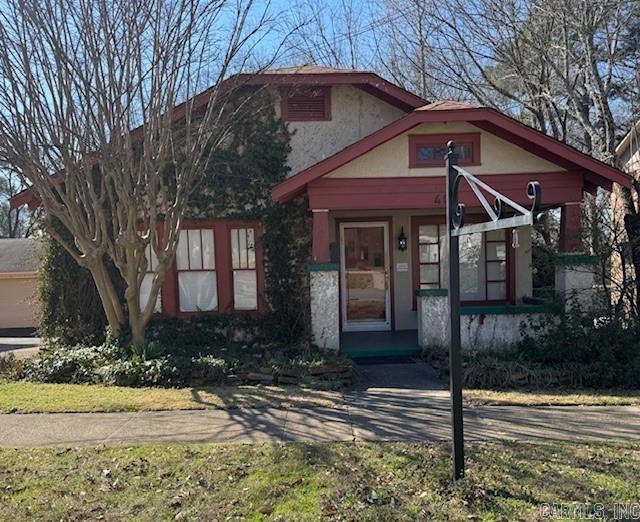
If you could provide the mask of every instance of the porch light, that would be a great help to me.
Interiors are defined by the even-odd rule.
[[[400,251],[405,251],[407,248],[407,238],[404,232],[403,226],[402,228],[401,226],[401,231],[399,236],[398,237],[398,247]]]

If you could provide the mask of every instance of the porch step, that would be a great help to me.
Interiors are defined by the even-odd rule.
[[[343,332],[341,335],[341,353],[346,356],[354,359],[358,359],[376,357],[399,357],[415,355],[419,353],[418,339],[417,330],[402,330],[398,331],[378,332]]]

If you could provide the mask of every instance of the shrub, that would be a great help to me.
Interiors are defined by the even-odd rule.
[[[463,350],[463,381],[465,387],[490,388],[538,387],[562,386],[600,388],[640,388],[640,323],[610,319],[596,311],[587,311],[574,304],[566,313],[563,306],[556,308],[556,313],[549,314],[530,326],[535,335],[527,335],[519,342],[509,346]],[[448,371],[448,351],[437,350],[429,354],[444,372]]]
[[[16,358],[13,353],[8,353],[6,354],[0,354],[0,379],[11,379],[20,374],[22,367],[22,362]]]
[[[170,347],[154,341],[126,349],[115,343],[89,347],[78,346],[71,348],[50,341],[43,349],[41,354],[27,362],[19,375],[29,381],[61,383],[101,383],[109,385],[174,387],[197,385],[223,385],[232,375],[235,380],[250,380],[248,376],[253,372],[270,373],[276,382],[279,375],[306,377],[313,376],[315,380],[333,380],[338,373],[341,381],[349,380],[353,374],[352,363],[338,356],[324,354],[310,350],[302,352],[296,347],[284,347],[276,345],[251,347],[237,343],[228,345],[223,348],[207,347],[198,347],[197,351],[202,353],[190,354],[190,349]]]

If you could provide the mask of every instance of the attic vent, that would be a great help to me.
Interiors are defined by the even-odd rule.
[[[285,121],[328,121],[331,119],[330,102],[330,87],[290,87],[285,88],[281,91],[282,109],[282,116]]]

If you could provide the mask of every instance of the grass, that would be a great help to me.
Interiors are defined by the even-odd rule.
[[[107,448],[0,450],[0,520],[252,520],[308,521],[321,520],[364,521],[395,520],[469,521],[539,520],[542,503],[603,505],[608,508],[640,499],[640,442],[594,443],[541,442],[537,443],[476,444],[468,446],[466,478],[452,486],[448,450],[443,444],[376,443],[300,443],[281,445],[178,445]]]
[[[213,387],[169,389],[161,388],[134,388],[113,386],[70,384],[44,384],[19,381],[0,383],[0,413],[112,412],[119,411],[213,409],[275,407],[279,408],[292,407],[314,407],[318,406],[339,408],[343,406],[343,395],[339,392],[318,390],[296,387],[258,386]]]
[[[548,406],[617,406],[640,405],[640,390],[523,390],[492,390],[470,389],[464,391],[464,399],[466,403],[473,406],[486,405]]]
[[[341,409],[345,407],[343,394],[338,391],[324,391],[298,387],[264,386],[242,386],[169,389],[161,388],[134,388],[113,386],[70,384],[43,384],[20,381],[0,382],[0,413],[38,413],[184,410],[201,409],[316,407],[335,408]],[[640,405],[640,390],[613,391],[609,390],[511,390],[503,391],[471,389],[463,391],[465,403],[470,406],[493,405],[538,406],[574,406],[579,405],[606,406]]]

